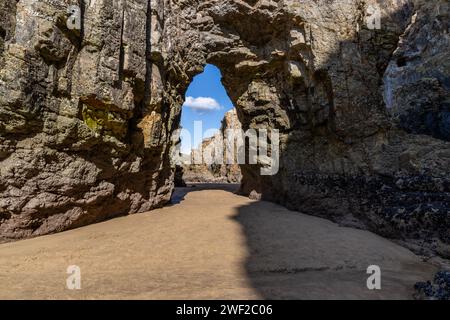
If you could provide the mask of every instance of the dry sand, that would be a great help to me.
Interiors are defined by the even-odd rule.
[[[276,204],[252,201],[232,193],[230,187],[202,187],[178,190],[176,197],[179,203],[148,213],[125,217],[58,234],[12,243],[0,245],[0,298],[5,299],[246,299],[250,298],[301,299],[411,299],[415,282],[431,279],[435,269],[408,250],[369,232],[340,227],[329,221],[290,211]],[[366,285],[368,265],[379,265],[382,270],[382,291],[369,291]],[[67,268],[70,264],[80,266],[82,274],[82,290],[74,291],[66,289]]]

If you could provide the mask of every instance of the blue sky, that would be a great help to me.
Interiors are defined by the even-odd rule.
[[[191,141],[186,137],[182,136],[182,144],[181,151],[184,153],[190,153],[191,148],[195,148],[202,142],[202,137],[197,136],[194,140],[194,125],[195,121],[202,121],[203,130],[203,134],[210,129],[219,129],[225,113],[233,108],[232,102],[228,96],[221,82],[222,75],[219,69],[212,65],[207,65],[203,73],[196,76],[188,89],[183,107],[181,124],[182,128],[187,129],[191,135]]]

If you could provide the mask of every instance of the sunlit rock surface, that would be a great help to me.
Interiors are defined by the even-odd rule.
[[[183,180],[188,183],[231,183],[236,184],[240,183],[242,179],[242,175],[239,163],[238,150],[239,146],[235,138],[242,132],[242,126],[238,118],[236,109],[232,109],[225,114],[220,130],[213,136],[204,140],[200,148],[192,150],[190,164],[183,165]],[[245,149],[241,149],[243,155]]]
[[[281,166],[278,175],[262,177],[258,166],[242,166],[242,192],[278,202],[306,213],[330,218],[343,224],[367,228],[385,236],[397,238],[418,251],[450,257],[450,187],[449,98],[448,1],[344,0],[271,1],[267,0],[177,0],[98,0],[82,6],[82,31],[75,32],[66,28],[67,1],[0,0],[0,237],[5,241],[56,232],[88,224],[114,216],[147,211],[169,201],[173,187],[174,168],[170,161],[171,135],[178,128],[185,90],[207,62],[219,66],[224,77],[223,82],[235,106],[243,128],[277,128],[281,135]],[[367,28],[368,8],[375,5],[381,7],[381,30]]]

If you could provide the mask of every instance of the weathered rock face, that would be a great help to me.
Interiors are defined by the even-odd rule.
[[[151,8],[148,1],[86,1],[82,6],[82,31],[69,30],[66,22],[68,5],[76,3],[66,1],[2,0],[0,80],[0,239],[7,240],[40,235],[88,224],[121,214],[140,212],[160,206],[171,198],[173,173],[169,165],[170,134],[178,125],[176,121],[180,109],[163,99],[164,79],[163,55],[158,36],[161,32],[158,20],[162,21],[163,10],[159,7]]]
[[[67,229],[116,215],[144,211],[163,204],[171,196],[173,173],[169,159],[172,132],[177,127],[185,90],[194,76],[209,62],[218,66],[224,76],[223,82],[238,111],[243,128],[277,128],[281,134],[281,167],[277,176],[261,177],[257,166],[243,166],[242,193],[256,194],[311,214],[325,216],[344,223],[364,226],[384,235],[404,239],[428,239],[428,248],[450,257],[450,144],[448,140],[449,42],[447,1],[347,0],[282,1],[258,0],[134,0],[92,1],[83,5],[83,30],[76,34],[65,27],[66,1],[9,1],[1,0],[0,59],[0,235],[5,239],[28,237]],[[365,22],[368,6],[377,4],[381,7],[381,30],[370,30]]]
[[[236,184],[240,183],[242,179],[242,175],[240,167],[238,163],[237,150],[237,145],[229,143],[226,138],[228,129],[234,131],[243,129],[238,117],[236,109],[233,109],[225,114],[221,128],[216,135],[203,141],[202,148],[193,150],[191,154],[191,164],[184,166],[183,180],[188,183],[231,183]],[[234,164],[227,164],[227,149],[232,153],[233,159],[228,159]],[[201,164],[195,164],[198,159],[202,159]],[[222,151],[222,155],[216,156],[217,151]]]
[[[424,282],[418,283],[415,286],[416,293],[415,298],[419,300],[450,300],[450,271],[442,271],[437,273],[433,281]]]
[[[412,18],[412,22],[402,36],[385,74],[384,83],[384,93],[387,107],[397,125],[411,133],[431,135],[439,139],[450,141],[450,79],[449,75],[450,65],[450,59],[447,51],[450,45],[449,26],[449,1],[435,1],[424,4],[419,11]]]

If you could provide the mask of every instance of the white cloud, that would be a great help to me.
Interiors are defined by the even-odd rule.
[[[195,98],[191,97],[187,97],[185,102],[183,106],[184,107],[190,108],[196,111],[204,112],[207,111],[212,111],[221,110],[222,108],[220,104],[214,99],[210,97],[201,97]]]

